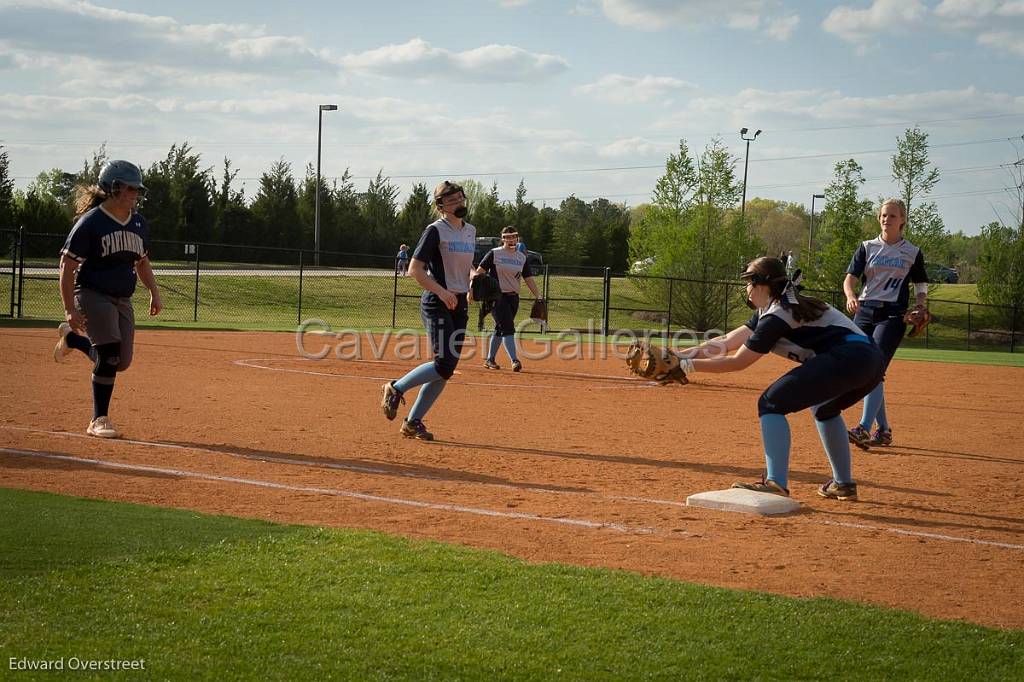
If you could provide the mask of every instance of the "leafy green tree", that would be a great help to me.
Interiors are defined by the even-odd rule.
[[[0,230],[7,229],[13,229],[15,226],[14,217],[15,213],[14,208],[14,182],[9,173],[9,159],[8,152],[0,145]]]
[[[746,217],[748,228],[752,236],[760,240],[762,253],[774,256],[792,250],[798,262],[806,249],[809,226],[809,214],[804,205],[760,198],[753,198],[746,201]]]
[[[333,183],[331,190],[331,201],[334,207],[334,218],[337,222],[337,231],[331,230],[331,234],[337,233],[337,243],[329,247],[336,251],[351,253],[370,253],[369,238],[365,221],[361,212],[359,194],[355,189],[350,171],[347,167],[342,176]],[[328,242],[322,242],[325,246]]]
[[[398,235],[401,242],[409,244],[411,248],[417,243],[425,227],[436,219],[433,209],[432,193],[428,189],[424,183],[415,183],[398,216]]]
[[[630,231],[630,215],[623,205],[610,202],[605,198],[593,200],[589,207],[589,222],[585,234],[585,250],[588,255],[585,263],[592,266],[609,267],[614,272],[624,272],[628,266],[629,249],[628,242]]]
[[[690,158],[685,143],[680,143],[680,153],[670,155],[665,174],[659,181],[654,203],[644,211],[638,225],[632,230],[629,238],[631,257],[635,260],[654,259],[643,273],[655,277],[677,278],[672,287],[672,301],[668,301],[669,289],[667,282],[657,279],[636,279],[636,283],[654,306],[671,308],[673,323],[701,331],[726,325],[725,310],[738,291],[719,281],[734,279],[744,264],[756,254],[758,245],[735,210],[742,191],[735,175],[736,160],[717,138],[707,145],[698,162]]]
[[[550,263],[553,261],[546,255],[550,252],[554,236],[554,227],[555,221],[558,211],[552,207],[544,206],[538,211],[533,224],[533,242],[527,244],[529,249],[545,254],[545,262]]]
[[[151,166],[144,178],[148,190],[143,210],[153,234],[160,239],[194,242],[212,241],[217,213],[214,204],[215,185],[211,168],[201,168],[201,155],[194,152],[188,142],[173,144],[165,158]]]
[[[853,158],[836,164],[834,178],[825,191],[825,207],[816,226],[815,247],[810,260],[806,262],[808,282],[816,288],[830,290],[840,290],[849,263],[860,243],[871,234],[866,226],[871,225],[873,210],[872,201],[859,198],[859,187],[864,184],[863,169]]]
[[[505,225],[505,212],[500,202],[497,183],[495,181],[489,191],[477,199],[473,210],[467,219],[476,227],[478,236],[497,236]]]
[[[892,158],[892,177],[908,210],[908,217],[904,232],[904,237],[921,248],[927,258],[931,252],[940,249],[948,234],[934,202],[919,203],[919,199],[927,196],[940,180],[939,170],[930,164],[928,150],[928,134],[916,127],[906,130],[903,136],[897,139],[897,152]]]
[[[71,227],[71,218],[64,207],[53,197],[30,187],[26,192],[15,191],[13,196],[14,202],[14,219],[17,225],[23,227],[26,232],[58,234],[67,234]],[[50,256],[56,259],[59,248],[55,248],[53,243],[35,239],[28,239],[26,249],[26,256]]]
[[[282,158],[273,164],[270,169],[261,175],[259,188],[250,208],[258,224],[257,231],[262,238],[256,243],[267,246],[297,248],[301,247],[301,231],[299,227],[298,198],[295,181],[291,169],[291,165]]]
[[[554,218],[552,229],[552,240],[548,262],[560,265],[581,265],[587,257],[587,241],[585,237],[587,225],[590,219],[590,208],[586,203],[572,195],[562,201]]]
[[[532,202],[525,201],[527,192],[524,181],[521,179],[516,191],[515,200],[505,205],[505,213],[504,224],[515,226],[520,236],[520,240],[524,242],[530,250],[539,251],[544,247],[540,244],[536,231],[536,224],[539,211]]]
[[[389,178],[383,175],[382,169],[370,183],[360,203],[360,210],[368,232],[368,242],[372,253],[389,253],[393,248],[397,249],[398,235],[396,229],[397,208],[396,201],[399,189],[391,184]]]
[[[998,222],[993,222],[982,228],[981,236],[980,265],[981,270],[977,288],[980,300],[987,304],[1016,307],[1016,315],[1008,311],[1003,316],[1002,323],[1008,327],[1015,319],[1018,330],[1024,326],[1024,252],[1024,228],[1004,225]]]

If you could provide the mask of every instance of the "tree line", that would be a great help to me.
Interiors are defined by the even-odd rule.
[[[173,144],[164,158],[143,169],[147,192],[141,208],[154,239],[191,243],[198,242],[313,250],[317,176],[311,164],[306,167],[303,176],[297,178],[290,163],[281,158],[262,174],[251,197],[237,184],[238,171],[226,156],[217,170],[204,164],[200,155],[187,143]],[[626,266],[630,214],[626,207],[603,198],[587,202],[571,195],[555,207],[529,201],[524,181],[520,182],[513,201],[500,201],[496,182],[489,188],[474,180],[461,180],[469,200],[469,221],[477,227],[478,236],[497,236],[505,225],[514,225],[529,249],[543,253],[545,260],[561,264],[612,268],[621,272]],[[320,178],[320,247],[322,251],[379,255],[394,254],[402,243],[414,245],[425,227],[437,218],[432,211],[432,187],[416,182],[402,205],[398,205],[399,188],[381,171],[360,190],[347,169],[338,179]],[[0,229],[21,227],[34,233],[67,233],[74,217],[75,187],[93,185],[109,155],[104,145],[76,173],[57,168],[40,174],[24,191],[14,189],[8,170],[8,152],[0,147]]]

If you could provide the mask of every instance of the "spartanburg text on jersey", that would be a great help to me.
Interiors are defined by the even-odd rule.
[[[123,224],[99,206],[83,214],[69,233],[61,253],[80,263],[75,282],[76,289],[87,288],[110,296],[129,297],[134,293],[137,281],[135,266],[137,262],[147,255],[150,245],[148,228],[144,218],[134,211]]]
[[[818,320],[799,322],[777,301],[773,301],[767,308],[755,312],[745,325],[754,332],[745,343],[748,348],[759,353],[771,352],[794,361],[801,363],[833,347],[847,342],[846,336],[858,335],[867,339],[867,335],[844,314],[830,305]]]
[[[454,293],[465,293],[469,291],[469,277],[475,251],[476,229],[471,223],[464,223],[462,228],[456,228],[443,219],[439,219],[425,229],[413,253],[412,257],[426,264],[428,272],[435,281],[446,289]]]
[[[928,281],[923,254],[919,248],[905,239],[893,244],[887,244],[880,236],[874,239],[865,241],[857,249],[846,272],[863,280],[863,286],[859,296],[860,301],[875,301],[888,304],[894,304],[905,309],[909,306],[909,289],[908,282],[921,283]]]

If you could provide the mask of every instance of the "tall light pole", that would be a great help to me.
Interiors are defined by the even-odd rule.
[[[812,266],[812,252],[813,234],[815,210],[814,208],[815,200],[820,198],[821,199],[825,198],[825,194],[812,194],[812,202],[810,218],[810,223],[808,240],[807,267]]]
[[[316,171],[315,202],[314,233],[314,264],[319,266],[320,262],[320,189],[321,167],[321,147],[322,125],[322,115],[324,111],[334,111],[338,109],[337,105],[329,104],[320,104],[318,112],[317,160]]]
[[[741,218],[745,219],[745,201],[747,185],[747,176],[749,157],[749,152],[750,142],[756,139],[758,135],[762,132],[760,129],[756,131],[752,137],[746,137],[749,129],[745,127],[740,129],[741,139],[746,141],[746,152],[744,168],[743,191],[741,209]]]

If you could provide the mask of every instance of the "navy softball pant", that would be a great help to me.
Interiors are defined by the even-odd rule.
[[[457,303],[455,309],[451,311],[433,292],[425,292],[421,297],[421,315],[431,346],[435,367],[439,375],[447,380],[451,378],[459,362],[468,322],[468,306],[466,294],[457,294]]]
[[[903,316],[906,311],[901,307],[888,304],[881,304],[865,300],[860,306],[854,318],[854,323],[866,334],[872,338],[882,353],[884,361],[883,366],[883,375],[907,331],[907,325],[903,320]]]
[[[759,417],[768,414],[789,414],[811,408],[816,420],[823,422],[839,415],[845,409],[855,404],[874,389],[881,380],[884,373],[882,353],[873,342],[866,340],[860,341],[847,341],[809,359],[775,381],[761,396],[758,403]]]
[[[495,335],[500,337],[511,336],[515,334],[515,317],[519,308],[520,298],[518,293],[502,293],[501,298],[496,301],[492,314],[495,321]]]

